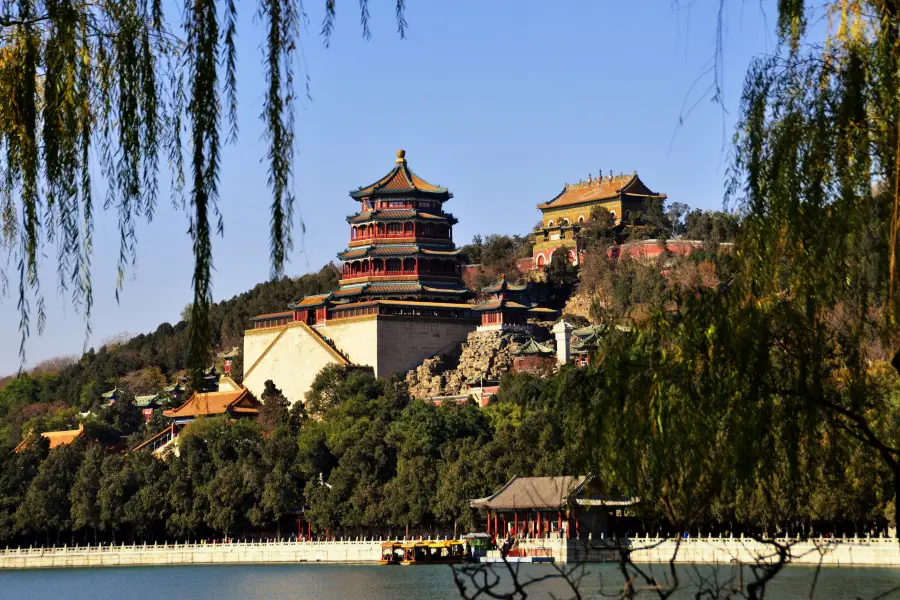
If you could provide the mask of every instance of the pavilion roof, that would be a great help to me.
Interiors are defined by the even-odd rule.
[[[66,445],[71,443],[84,432],[84,424],[79,424],[78,428],[73,430],[49,431],[41,433],[41,436],[49,440],[51,449],[62,445]]]
[[[358,295],[364,291],[366,286],[362,285],[363,286],[358,286],[343,288],[341,288],[333,292],[333,297],[344,297]]]
[[[329,293],[307,296],[300,301],[289,305],[290,308],[306,308],[323,305],[331,296],[333,292],[327,292]]]
[[[487,293],[498,293],[506,291],[513,292],[522,292],[527,289],[527,285],[511,283],[503,277],[498,281],[482,288],[482,292]]]
[[[470,500],[470,506],[474,508],[483,508],[497,510],[538,510],[557,509],[566,506],[569,498],[583,491],[587,478],[583,476],[535,477],[524,477],[514,476],[510,481],[496,492],[488,497]]]
[[[536,205],[539,209],[543,210],[576,205],[604,200],[611,200],[626,195],[638,197],[658,197],[665,198],[665,194],[658,194],[653,192],[641,181],[636,172],[629,174],[623,174],[584,181],[573,184],[566,184],[562,192],[548,202]]]
[[[571,347],[576,350],[586,350],[594,348],[598,345],[603,335],[607,332],[607,327],[603,325],[594,325],[576,329],[572,333]]]
[[[356,199],[372,196],[417,194],[426,194],[442,201],[448,199],[452,196],[447,189],[430,183],[418,176],[409,169],[405,156],[405,150],[399,150],[397,154],[396,165],[389,173],[375,182],[351,192],[350,196]]]
[[[261,403],[244,387],[235,391],[219,392],[194,393],[185,403],[175,409],[163,411],[164,416],[171,418],[206,416],[226,413],[257,414]]]
[[[513,355],[551,355],[555,354],[555,348],[548,344],[542,344],[534,340],[534,338],[529,338],[527,343],[517,346],[512,352]]]
[[[290,311],[282,311],[284,312],[270,313],[255,316],[250,318],[250,321],[265,320],[279,318],[291,317],[294,314]]]
[[[148,407],[152,404],[161,402],[164,398],[162,393],[155,393],[157,394],[141,395],[135,395],[135,406],[140,408],[144,408]]]
[[[499,310],[506,309],[516,311],[527,311],[530,307],[520,303],[507,299],[496,298],[474,305],[473,310],[483,311],[488,310]]]

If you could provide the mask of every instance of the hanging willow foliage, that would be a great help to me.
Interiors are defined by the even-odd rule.
[[[900,497],[900,446],[886,423],[896,414],[896,395],[876,391],[885,366],[891,363],[900,372],[897,320],[900,290],[897,264],[900,164],[900,2],[885,0],[831,0],[819,15],[803,0],[779,1],[779,52],[754,62],[746,77],[729,181],[729,200],[744,214],[742,238],[737,247],[740,276],[734,287],[742,311],[763,315],[759,336],[770,335],[769,362],[753,376],[766,382],[767,394],[791,405],[791,414],[822,419],[876,451],[893,473],[895,498]],[[828,25],[827,35],[810,42],[805,24],[826,16]],[[895,513],[895,526],[900,526],[900,514]]]
[[[223,232],[223,217],[218,208],[218,182],[222,145],[238,140],[236,63],[237,7],[235,0],[191,0],[184,3],[180,27],[169,26],[160,0],[3,0],[0,12],[0,153],[3,161],[0,183],[0,248],[17,266],[22,361],[34,319],[42,332],[46,316],[38,273],[40,253],[45,244],[56,244],[58,286],[85,316],[89,333],[93,297],[91,275],[95,205],[90,168],[97,167],[108,189],[102,208],[117,212],[120,237],[116,297],[136,256],[136,222],[153,217],[159,201],[160,154],[164,155],[171,169],[173,205],[188,210],[195,265],[193,277],[194,300],[191,315],[190,367],[199,375],[209,354],[212,253],[212,231]],[[303,13],[302,4],[293,0],[260,0],[258,12],[265,36],[263,63],[267,87],[261,119],[265,122],[269,184],[272,192],[271,245],[271,276],[281,276],[291,247],[294,204],[290,183],[293,166],[295,79],[295,56]],[[336,18],[335,0],[326,0],[322,32],[327,46]],[[363,37],[370,38],[368,0],[358,0]],[[401,38],[405,34],[404,0],[396,0],[395,17]],[[6,292],[10,280],[5,267],[0,267],[0,292]],[[189,163],[185,167],[183,139],[190,140]]]
[[[746,235],[741,249],[748,292],[761,301],[785,294],[804,307],[811,319],[819,317],[837,305],[860,325],[875,327],[889,341],[895,332],[898,307],[897,231],[898,219],[898,139],[900,108],[900,2],[877,0],[836,0],[825,4],[830,25],[825,42],[804,43],[805,24],[813,16],[807,2],[783,0],[779,4],[779,31],[782,38],[781,52],[754,62],[746,77],[729,185],[730,201],[745,214]]]

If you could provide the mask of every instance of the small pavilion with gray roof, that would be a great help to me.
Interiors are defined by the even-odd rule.
[[[592,536],[599,537],[610,534],[614,525],[611,519],[638,503],[636,498],[613,497],[591,492],[592,475],[583,476],[527,477],[515,476],[491,496],[470,500],[470,507],[486,511],[486,531],[489,535],[537,538],[555,537],[567,539]]]

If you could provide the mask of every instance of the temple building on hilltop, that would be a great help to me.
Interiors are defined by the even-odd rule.
[[[534,268],[542,269],[549,264],[554,253],[560,249],[565,252],[568,262],[578,265],[580,260],[576,236],[579,230],[591,217],[591,212],[596,208],[607,208],[616,225],[644,212],[645,202],[649,199],[664,200],[667,195],[652,192],[635,173],[593,178],[573,184],[566,184],[562,192],[548,202],[536,205],[542,213],[541,227],[535,233],[532,262]]]
[[[376,182],[350,193],[351,198],[359,202],[360,211],[346,218],[351,227],[349,248],[338,255],[342,263],[342,277],[339,288],[332,294],[335,300],[360,298],[441,301],[456,301],[468,295],[461,281],[461,263],[452,236],[452,228],[457,222],[452,214],[444,212],[444,203],[453,197],[447,189],[427,182],[409,169],[404,150],[397,152],[396,167]]]
[[[351,199],[358,204],[358,211],[346,218],[350,227],[348,248],[338,255],[341,262],[341,278],[337,289],[326,294],[310,296],[289,305],[287,311],[253,318],[244,338],[244,385],[259,396],[270,378],[292,402],[301,401],[317,373],[327,364],[370,366],[377,377],[408,371],[429,357],[455,349],[480,322],[461,278],[462,265],[451,232],[457,220],[443,208],[453,195],[447,189],[428,182],[409,169],[404,150],[399,150],[393,169],[375,182],[350,192]]]

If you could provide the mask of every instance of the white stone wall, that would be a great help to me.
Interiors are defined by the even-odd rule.
[[[346,354],[350,361],[355,364],[374,367],[376,376],[382,375],[378,372],[377,357],[378,349],[376,343],[378,322],[373,315],[367,318],[332,321],[328,321],[323,325],[319,325],[315,327],[322,335],[332,340],[340,351]]]
[[[274,328],[270,331],[250,330],[244,335],[244,359],[245,369],[250,370],[249,375],[245,375],[243,383],[258,398],[263,393],[265,380],[271,379],[290,402],[305,401],[305,394],[315,377],[324,366],[338,362],[335,358],[310,332],[299,326],[293,325],[286,328]],[[253,364],[265,351],[265,357],[253,368]],[[284,329],[284,334],[277,338]]]
[[[372,367],[376,376],[388,376],[395,373],[405,373],[436,353],[448,351],[452,345],[465,341],[468,334],[476,329],[476,322],[439,319],[375,316],[328,322],[314,327],[317,332],[334,343],[335,347],[354,364]],[[265,380],[271,379],[291,402],[305,401],[305,394],[319,371],[327,365],[339,362],[315,336],[297,323],[287,327],[246,331],[244,338],[244,362],[245,368],[244,385],[258,397],[263,392]],[[263,359],[254,366],[261,355]]]

